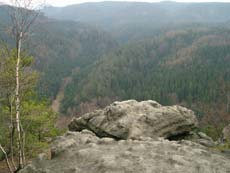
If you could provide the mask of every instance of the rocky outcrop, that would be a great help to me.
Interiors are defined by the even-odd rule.
[[[55,141],[51,150],[51,160],[44,154],[42,154],[22,171],[19,173],[153,173],[157,172],[166,173],[210,173],[214,172],[219,173],[228,173],[230,170],[230,161],[223,156],[209,152],[201,145],[188,141],[170,141],[160,138],[153,139],[149,137],[142,137],[137,140],[127,139],[129,140],[120,140],[118,141],[108,137],[102,138],[97,137],[95,134],[87,130],[83,130],[82,132],[69,132]]]
[[[102,110],[98,110],[94,112],[83,115],[81,118],[73,119],[69,126],[70,131],[63,136],[57,137],[50,150],[46,153],[41,154],[30,164],[19,173],[154,173],[156,172],[163,173],[230,173],[230,160],[223,155],[209,151],[205,146],[213,146],[213,140],[205,134],[200,132],[198,133],[190,132],[197,124],[196,117],[192,111],[180,106],[162,106],[158,103],[154,101],[148,101],[138,102],[134,100],[120,102],[116,102]],[[185,136],[196,142],[180,139]]]
[[[84,129],[87,129],[94,132],[97,136],[102,137],[111,137],[117,139],[137,139],[141,137],[149,137],[153,138],[157,137],[172,138],[178,135],[185,134],[192,130],[196,126],[197,122],[195,115],[192,111],[180,106],[163,106],[158,103],[154,101],[146,101],[138,102],[134,100],[128,100],[130,101],[115,102],[109,106],[102,110],[98,110],[84,115],[82,117],[73,119],[68,128],[72,131],[80,131]]]

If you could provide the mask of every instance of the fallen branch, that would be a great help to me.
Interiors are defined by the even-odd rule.
[[[14,172],[11,166],[6,152],[0,143],[0,148],[3,153],[4,154],[7,165],[10,172],[13,173]]]

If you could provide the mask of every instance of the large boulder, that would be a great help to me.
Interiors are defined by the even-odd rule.
[[[121,140],[117,141],[112,138],[99,138],[93,133],[87,130],[83,130],[82,132],[68,132],[63,136],[56,139],[51,150],[51,158],[42,154],[24,169],[19,173],[156,173],[213,173],[226,173],[230,171],[230,160],[219,154],[212,153],[202,146],[198,144],[188,141],[171,141],[160,138],[153,139],[149,137],[143,137],[137,140],[127,139],[129,140]]]
[[[158,103],[154,101],[146,101],[138,102],[134,100],[128,100],[130,101],[115,102],[109,106],[102,110],[98,110],[84,115],[82,117],[73,119],[69,126],[69,130],[74,131],[80,131],[86,129],[93,131],[97,136],[102,137],[111,137],[117,139],[137,139],[140,137],[153,137],[151,138],[159,137],[170,138],[178,135],[182,135],[189,132],[196,126],[197,122],[194,112],[190,110],[180,106],[163,106]]]

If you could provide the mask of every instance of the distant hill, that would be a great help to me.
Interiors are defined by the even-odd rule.
[[[137,39],[138,39],[144,36],[148,37],[152,36],[152,32],[157,29],[161,31],[162,27],[169,29],[175,27],[175,25],[188,25],[192,23],[200,24],[204,24],[223,23],[230,22],[230,3],[182,3],[170,2],[166,2],[157,3],[127,2],[109,2],[87,3],[62,7],[48,7],[43,10],[44,14],[52,18],[64,20],[69,20],[82,22],[87,23],[91,25],[100,27],[110,32],[121,40],[126,41],[132,38],[136,35]]]
[[[131,2],[100,2],[96,3],[86,3],[77,5],[73,5],[64,7],[46,7],[43,11],[47,16],[59,19],[67,20],[71,20],[89,23],[96,24],[108,28],[113,26],[131,23],[144,22],[157,22],[157,24],[161,23],[198,22],[222,22],[230,20],[229,12],[230,10],[230,3],[183,3],[169,2],[153,3]]]

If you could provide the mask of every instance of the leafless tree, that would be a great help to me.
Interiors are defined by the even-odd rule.
[[[20,115],[20,108],[21,104],[20,99],[21,99],[20,94],[20,89],[21,85],[20,80],[20,76],[21,58],[23,42],[29,34],[32,25],[40,13],[36,11],[35,10],[39,3],[39,1],[33,0],[11,0],[11,5],[13,5],[9,7],[9,13],[11,20],[12,23],[11,30],[15,41],[16,55],[15,80],[16,81],[15,94],[15,108],[16,112],[15,119],[15,127],[17,136],[18,158],[18,170],[23,168],[25,164],[25,155],[24,150],[25,140],[25,136],[22,125]],[[12,129],[12,132],[14,132],[14,129]]]

